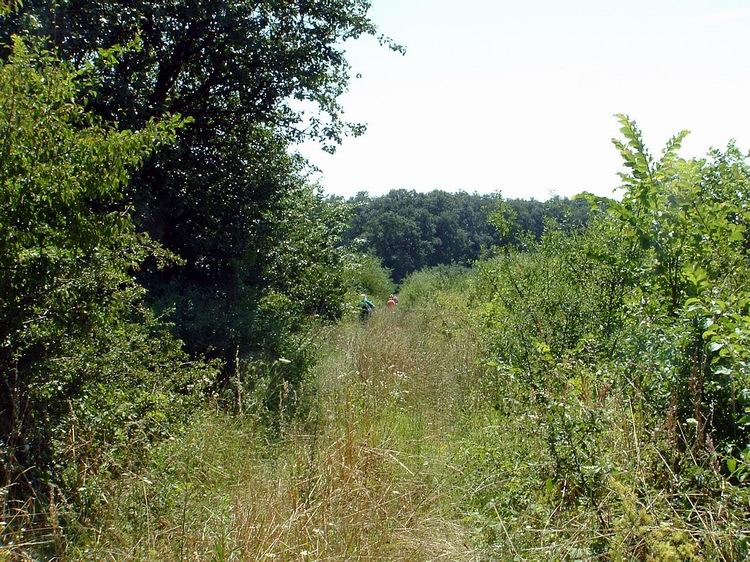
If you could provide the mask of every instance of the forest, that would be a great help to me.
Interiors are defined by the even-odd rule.
[[[482,560],[741,561],[750,558],[750,170],[747,152],[732,141],[698,159],[681,156],[687,131],[678,132],[656,156],[633,119],[621,113],[612,119],[613,151],[621,157],[620,189],[611,199],[587,193],[538,201],[475,193],[394,189],[384,195],[329,196],[311,179],[311,166],[295,148],[307,140],[331,150],[366,127],[346,120],[340,99],[353,78],[343,43],[369,37],[398,56],[406,49],[377,29],[367,0],[76,1],[0,0],[0,560]],[[362,314],[362,293],[375,303],[373,314]],[[384,305],[393,292],[399,297],[394,310]]]
[[[379,197],[371,197],[363,192],[347,201],[355,211],[343,239],[345,243],[358,245],[361,250],[374,254],[391,273],[394,281],[400,282],[409,274],[427,267],[455,264],[469,266],[478,259],[489,256],[495,247],[518,243],[522,235],[531,234],[538,238],[543,234],[545,219],[552,219],[562,226],[572,229],[583,227],[587,224],[589,206],[583,194],[573,200],[555,196],[544,202],[518,199],[504,201],[499,194],[482,195],[463,192],[453,193],[437,190],[427,193],[398,189]],[[501,206],[513,216],[507,231],[498,230],[492,223],[492,218]]]

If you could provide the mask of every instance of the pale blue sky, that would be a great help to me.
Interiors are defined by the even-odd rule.
[[[320,180],[327,192],[349,196],[363,189],[378,195],[394,188],[465,190],[483,192],[501,191],[506,197],[547,198],[550,194],[571,195],[584,190],[607,195],[618,185],[619,157],[609,140],[618,133],[614,113],[627,113],[636,119],[655,153],[670,135],[685,127],[693,132],[684,145],[684,155],[703,155],[710,146],[724,146],[733,137],[743,149],[750,148],[750,0],[597,0],[373,0],[372,16],[382,31],[407,47],[407,55],[402,57],[366,39],[350,46],[349,57],[354,71],[363,75],[343,98],[347,119],[369,123],[365,136],[347,140],[332,157],[307,144],[302,151],[323,171]]]

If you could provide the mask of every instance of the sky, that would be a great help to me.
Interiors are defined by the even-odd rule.
[[[505,197],[545,199],[552,195],[569,196],[584,191],[611,196],[619,184],[620,158],[610,140],[619,134],[615,113],[626,113],[637,121],[653,154],[658,154],[669,136],[685,128],[691,131],[681,154],[702,157],[710,147],[723,147],[733,138],[743,150],[750,148],[750,0],[374,0],[371,15],[381,31],[406,47],[405,57],[388,50],[369,37],[346,46],[353,74],[361,73],[341,99],[347,120],[368,123],[365,135],[347,139],[332,157],[309,142],[300,149],[320,171],[317,177],[327,193],[350,196],[362,190],[377,196],[395,188],[502,193]]]

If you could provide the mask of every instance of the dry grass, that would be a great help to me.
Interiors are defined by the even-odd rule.
[[[476,363],[476,352],[469,338],[425,337],[424,317],[381,313],[364,324],[344,324],[326,335],[328,349],[316,371],[316,405],[310,418],[287,426],[280,440],[266,440],[262,431],[250,423],[210,414],[182,440],[166,446],[149,473],[133,476],[108,493],[109,508],[97,528],[78,530],[77,546],[68,549],[68,559],[265,561],[270,560],[476,560],[453,500],[449,438],[462,380]]]
[[[65,509],[65,500],[56,488],[52,488],[46,498],[35,497],[22,500],[14,499],[12,486],[0,487],[0,562],[35,560],[30,553],[42,549],[59,556],[63,555],[65,548],[64,532],[60,520],[60,511]]]
[[[452,402],[441,398],[455,396],[457,366],[447,359],[446,347],[438,342],[424,341],[410,318],[382,314],[372,319],[365,328],[356,325],[344,327],[335,334],[336,348],[320,366],[321,430],[313,435],[289,435],[290,450],[294,452],[276,478],[262,477],[248,483],[236,498],[235,535],[243,559],[250,560],[406,560],[471,559],[464,529],[454,521],[444,488],[446,425],[451,416]]]

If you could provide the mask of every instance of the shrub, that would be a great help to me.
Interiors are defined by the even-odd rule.
[[[434,302],[436,295],[440,292],[456,291],[461,287],[465,287],[467,279],[471,277],[471,269],[458,265],[441,265],[428,268],[412,273],[401,283],[399,293],[399,303],[406,308],[416,308]]]
[[[121,197],[130,173],[158,146],[171,140],[181,123],[176,117],[148,124],[142,131],[120,131],[101,123],[86,113],[86,73],[59,62],[50,54],[30,47],[15,38],[12,57],[0,65],[0,325],[0,370],[3,374],[0,404],[0,486],[11,488],[6,503],[56,487],[81,510],[96,500],[86,487],[87,475],[107,470],[116,471],[138,461],[140,451],[151,441],[165,436],[194,409],[206,381],[215,375],[214,367],[189,360],[164,324],[142,306],[143,289],[134,281],[132,273],[150,255],[164,262],[170,257],[147,237],[137,233]]]

